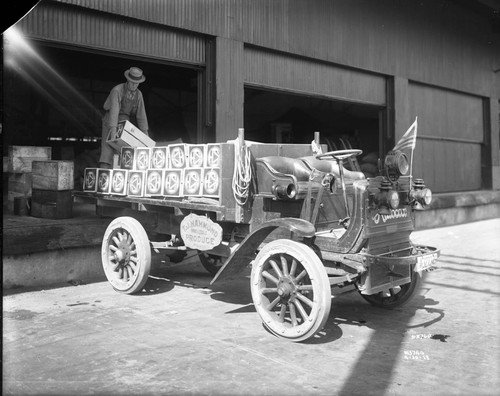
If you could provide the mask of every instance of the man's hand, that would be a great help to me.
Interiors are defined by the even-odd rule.
[[[110,138],[111,139],[115,139],[118,131],[118,127],[110,127],[108,131],[108,135]]]

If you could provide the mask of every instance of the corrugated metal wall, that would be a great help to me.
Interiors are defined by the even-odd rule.
[[[219,135],[223,130],[233,131],[241,122],[242,113],[232,113],[231,100],[238,106],[242,92],[236,93],[243,82],[254,85],[379,105],[387,104],[385,78],[391,76],[412,82],[402,100],[409,105],[397,106],[396,118],[419,115],[420,124],[415,163],[430,185],[440,191],[471,190],[481,188],[481,152],[484,133],[493,134],[492,128],[484,123],[483,102],[486,98],[498,98],[494,70],[500,58],[499,40],[491,40],[484,18],[448,1],[403,2],[394,0],[256,0],[243,2],[238,0],[147,0],[135,1],[113,0],[60,0],[40,2],[32,13],[21,22],[27,32],[37,38],[71,45],[200,65],[205,63],[205,35],[216,36],[227,59],[217,58],[217,75],[220,97],[216,98],[218,122],[228,121],[216,127]],[[493,165],[498,165],[498,152],[492,148]],[[395,131],[396,139],[405,131]],[[230,52],[244,46],[244,51]]]
[[[174,30],[168,27],[163,27],[113,15],[94,12],[90,10],[57,4],[50,2],[42,2],[18,24],[24,33],[35,38],[60,43],[68,44],[74,47],[78,46],[109,51],[122,54],[130,54],[136,56],[143,56],[196,65],[205,65],[205,36]]]
[[[243,77],[244,73],[244,54],[243,43],[219,37],[216,40],[216,96],[217,98],[216,109],[217,141],[224,141],[237,138],[238,134],[238,128],[243,127],[244,123],[243,117],[244,95]]]
[[[112,0],[59,0],[63,2],[215,36],[219,36],[254,45],[389,75],[395,75],[428,84],[441,86],[485,96],[497,95],[493,70],[500,60],[500,40],[491,34],[487,19],[450,1],[421,0],[417,2],[394,0],[256,0],[249,1],[229,0],[148,0],[134,1]]]
[[[344,68],[322,62],[315,62],[314,60],[288,56],[285,54],[268,51],[252,47],[245,47],[245,69],[244,82],[249,85],[267,87],[317,95],[327,97],[377,105],[386,105],[386,81],[385,77],[357,70]]]
[[[428,185],[436,191],[442,192],[471,190],[482,189],[481,151],[484,140],[483,98],[418,84],[409,83],[409,102],[411,113],[418,116],[418,125],[417,144],[414,156],[414,174],[422,176]]]

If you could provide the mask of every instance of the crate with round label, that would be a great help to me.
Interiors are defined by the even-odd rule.
[[[146,172],[145,189],[145,197],[151,197],[162,196],[163,190],[163,174],[164,170],[158,169],[150,169]]]
[[[175,169],[182,169],[186,167],[186,155],[185,144],[173,144],[168,146],[169,150],[169,161],[170,168]]]
[[[98,168],[85,168],[84,172],[83,187],[83,191],[86,192],[97,192],[97,172]]]
[[[220,197],[221,175],[220,168],[205,168],[203,174],[202,195],[208,197]]]
[[[149,147],[136,147],[134,156],[135,158],[135,163],[134,170],[146,171],[148,170],[150,166],[151,150]]]
[[[221,144],[217,143],[208,143],[210,144],[206,144],[206,153],[205,155],[206,159],[205,163],[205,167],[209,168],[213,168],[220,167],[221,165]]]
[[[109,194],[111,190],[111,174],[112,170],[108,169],[97,168],[97,193],[102,194]]]
[[[186,144],[186,167],[191,168],[200,168],[205,166],[206,158],[206,146],[202,144]]]
[[[123,196],[127,194],[128,170],[124,169],[114,169],[111,173],[111,179],[110,194]]]
[[[146,172],[142,171],[135,170],[133,171],[129,171],[127,187],[127,195],[134,197],[143,197],[144,195],[145,176]]]
[[[184,188],[183,192],[185,196],[202,196],[203,176],[204,168],[186,168],[184,171],[184,184],[183,188]]]
[[[162,196],[169,197],[179,197],[183,195],[183,185],[184,169],[168,169],[163,172],[163,186],[162,184],[163,191]]]
[[[135,151],[134,147],[123,147],[121,148],[120,161],[120,165],[122,169],[131,170],[135,169],[134,168]]]
[[[167,146],[159,146],[151,148],[150,159],[150,169],[165,169],[169,167],[168,148]]]

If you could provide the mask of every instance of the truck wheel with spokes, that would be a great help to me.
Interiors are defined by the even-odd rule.
[[[200,262],[205,269],[212,275],[216,275],[224,263],[224,258],[220,256],[215,255],[206,253],[204,252],[200,252],[199,254],[199,258]]]
[[[140,291],[143,287],[147,280],[151,269],[151,252],[149,239],[147,233],[139,222],[135,218],[124,216],[115,219],[110,223],[106,230],[103,238],[101,252],[103,268],[107,279],[115,290],[121,293],[130,294]]]
[[[251,292],[254,305],[266,328],[279,337],[296,342],[303,341],[313,336],[322,329],[329,315],[331,304],[331,289],[327,273],[320,259],[310,247],[295,241],[284,239],[269,242],[261,249],[252,266],[251,277]]]
[[[413,271],[413,265],[410,270],[411,276],[411,282],[385,290],[372,295],[365,295],[360,293],[363,299],[364,299],[372,305],[383,308],[390,309],[396,308],[405,304],[411,300],[419,289],[421,284],[421,274]]]

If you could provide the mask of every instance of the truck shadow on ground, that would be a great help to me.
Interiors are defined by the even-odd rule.
[[[338,395],[348,395],[359,394],[365,390],[359,380],[359,373],[369,373],[367,381],[373,384],[372,394],[384,394],[391,382],[394,369],[403,359],[407,358],[407,352],[413,352],[404,349],[411,334],[420,336],[424,333],[432,333],[428,328],[434,324],[440,322],[445,316],[445,311],[434,307],[440,303],[419,293],[407,304],[401,307],[390,310],[372,306],[366,302],[354,291],[333,299],[329,318],[322,332],[307,342],[312,343],[326,343],[338,340],[342,337],[347,326],[364,327],[368,328],[372,331],[368,340],[361,340],[365,346],[362,352],[357,354],[355,362],[348,377]],[[426,334],[429,338],[445,343],[449,335],[435,334]]]

